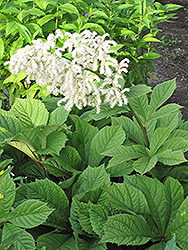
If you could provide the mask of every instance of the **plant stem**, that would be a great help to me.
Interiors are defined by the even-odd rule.
[[[129,103],[127,104],[132,114],[135,118],[139,125],[143,133],[146,143],[146,144],[149,149],[149,141],[146,131],[145,127],[143,126],[140,120],[134,111]]]

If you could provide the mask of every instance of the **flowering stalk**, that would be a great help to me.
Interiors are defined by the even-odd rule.
[[[87,105],[89,106],[96,107],[98,114],[100,111],[100,106],[104,98],[104,103],[109,102],[111,109],[116,105],[121,106],[127,103],[127,99],[124,93],[130,89],[125,88],[123,89],[118,80],[123,79],[122,72],[127,73],[128,64],[129,60],[125,58],[119,64],[117,60],[109,55],[117,52],[110,50],[111,45],[116,46],[116,42],[111,40],[105,40],[108,34],[101,36],[96,33],[85,30],[81,34],[75,33],[72,34],[67,31],[64,35],[60,30],[56,30],[56,35],[50,34],[45,42],[40,39],[32,41],[33,45],[28,45],[18,50],[16,54],[11,57],[9,61],[4,64],[8,64],[11,72],[17,74],[21,71],[27,75],[27,82],[30,83],[30,80],[35,80],[37,84],[42,85],[47,87],[47,91],[55,95],[63,94],[63,98],[58,103],[59,106],[61,102],[66,102],[65,109],[70,111],[74,105],[79,109],[81,109]],[[59,39],[64,42],[62,47],[58,48],[55,42]]]

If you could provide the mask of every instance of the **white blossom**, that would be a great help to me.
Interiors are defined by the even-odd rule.
[[[106,40],[109,34],[99,35],[95,32],[91,32],[88,30],[84,30],[81,34],[65,32],[65,35],[58,29],[55,34],[50,34],[45,42],[40,39],[33,40],[31,45],[26,45],[24,48],[18,49],[16,54],[11,56],[10,61],[6,62],[5,65],[9,65],[9,70],[14,74],[18,75],[20,71],[26,74],[28,84],[32,80],[36,80],[36,83],[43,86],[46,86],[48,92],[49,92],[56,96],[60,94],[64,97],[58,102],[59,106],[62,102],[66,102],[65,109],[70,111],[74,105],[79,109],[81,109],[88,105],[97,108],[97,113],[100,113],[100,106],[102,102],[102,96],[104,96],[104,102],[109,102],[111,108],[113,108],[116,104],[120,106],[127,103],[125,92],[130,90],[126,88],[123,89],[119,83],[119,79],[123,79],[122,72],[127,73],[127,71],[129,61],[126,57],[120,63],[110,55],[117,52],[110,50],[111,45],[116,46],[116,42],[111,40]],[[62,47],[57,47],[56,42],[58,38],[64,40]],[[67,52],[71,54],[71,58],[69,60],[66,56]]]

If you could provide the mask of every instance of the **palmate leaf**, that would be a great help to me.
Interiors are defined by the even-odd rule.
[[[10,249],[10,247],[13,243],[14,245],[14,249],[17,250],[35,250],[35,241],[32,235],[24,230],[25,229],[21,229],[21,228],[9,223],[6,223],[3,228],[2,239],[2,245],[5,247],[2,249],[6,250]]]
[[[89,166],[85,169],[79,177],[76,183],[74,184],[73,189],[73,194],[78,194],[84,192],[85,192],[90,189],[92,189],[98,187],[110,186],[111,182],[110,181],[110,175],[108,174],[107,173],[103,165],[100,166],[95,168],[93,168]]]
[[[71,237],[71,235],[62,234],[58,234],[58,233],[53,232],[51,233],[44,234],[38,237],[37,242],[37,250],[41,250],[41,249],[44,245],[46,248],[46,250],[76,250],[75,243],[75,241],[73,237]]]
[[[25,228],[32,228],[37,226],[43,223],[47,218],[53,211],[54,210],[48,207],[47,207],[46,203],[40,201],[34,200],[27,200],[14,209],[13,213],[16,214],[14,217],[8,220],[10,222],[16,226],[22,227]]]
[[[128,138],[129,138],[138,143],[138,144],[145,145],[145,141],[141,130],[130,118],[123,116],[116,118],[112,117],[112,122],[113,126],[121,125],[125,132]]]
[[[151,99],[149,107],[150,117],[154,112],[154,111],[162,105],[173,93],[176,87],[176,83],[175,79],[173,79],[168,81],[167,81],[157,85],[156,86],[153,90],[152,94],[151,95]]]
[[[13,180],[8,172],[9,171],[5,171],[0,177],[0,192],[1,196],[0,203],[0,210],[2,215],[9,211],[11,208],[14,202],[16,192],[15,187],[14,181]],[[3,198],[2,196],[3,194]]]
[[[102,238],[103,243],[104,242],[108,242],[115,243],[119,245],[141,245],[147,243],[152,237],[153,236],[151,230],[144,220],[139,217],[133,215],[125,214],[116,214],[118,215],[110,216],[107,221],[104,225],[104,234]]]
[[[30,199],[36,199],[47,203],[50,208],[55,209],[51,215],[48,218],[46,222],[47,225],[50,225],[58,228],[62,228],[64,224],[67,220],[69,215],[69,202],[67,197],[63,190],[55,183],[47,179],[43,180],[38,180],[34,182],[30,183],[26,185],[27,194],[27,198]]]
[[[43,103],[39,100],[34,99],[30,98],[26,99],[21,99],[17,98],[11,109],[11,112],[17,117],[18,117],[21,124],[24,127],[32,128],[36,126],[45,125],[47,124],[49,114]]]
[[[91,143],[90,151],[89,156],[88,164],[93,167],[95,167],[99,165],[101,160],[106,156],[103,156],[102,153],[111,149],[115,147],[117,147],[121,145],[125,139],[125,134],[121,126],[110,126],[112,127],[107,126],[103,128],[96,134]]]
[[[149,212],[148,204],[144,195],[140,190],[125,182],[126,183],[117,183],[119,184],[114,183],[111,187],[105,189],[105,190],[108,194],[109,198],[109,202],[117,209],[122,209],[120,210],[126,211],[130,213],[143,214],[141,215],[148,214]]]
[[[158,160],[158,159],[155,155],[151,157],[142,157],[138,159],[138,160],[133,163],[133,167],[135,171],[140,173],[142,175],[147,172],[151,170],[153,168],[154,168]]]

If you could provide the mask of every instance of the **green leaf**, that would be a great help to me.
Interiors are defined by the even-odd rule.
[[[175,129],[177,130],[172,131],[172,134],[171,132],[170,138],[181,137],[182,137],[186,140],[188,140],[188,131],[180,129]]]
[[[6,223],[3,228],[2,240],[2,244],[7,247],[3,248],[3,249],[8,250],[13,243],[14,245],[14,249],[17,250],[35,250],[35,241],[32,235],[19,227],[16,226],[9,223]]]
[[[4,43],[1,37],[0,38],[0,59],[2,59],[4,52]]]
[[[151,115],[149,119],[152,120],[152,119],[156,119],[167,116],[172,113],[173,113],[178,110],[184,107],[177,104],[173,103],[170,104],[168,104],[164,106],[159,109],[154,113]]]
[[[117,118],[113,117],[112,118],[112,125],[114,126],[121,125],[127,136],[127,138],[129,138],[138,143],[138,144],[145,145],[145,142],[144,137],[141,130],[130,118],[123,116]]]
[[[130,174],[134,170],[133,167],[133,161],[128,161],[127,163],[125,156],[124,159],[125,160],[120,163],[119,162],[119,157],[118,155],[114,157],[109,161],[109,163],[106,168],[107,173],[110,174],[111,177],[118,177]]]
[[[149,53],[146,53],[141,56],[140,56],[137,58],[138,60],[141,59],[149,60],[158,58],[162,56],[163,55],[161,55],[157,53],[151,52],[147,52]],[[144,40],[146,41],[144,42],[160,42],[158,39],[154,38],[148,38]]]
[[[63,106],[59,107],[58,107],[50,114],[49,125],[61,125],[66,121],[69,114],[69,112],[63,108],[65,107]]]
[[[46,202],[51,209],[55,210],[48,218],[46,222],[47,225],[53,226],[58,228],[62,228],[65,222],[67,221],[69,213],[69,202],[67,197],[63,190],[54,182],[51,181],[47,179],[43,180],[38,180],[32,183],[30,183],[26,185],[27,191],[27,198],[30,199],[36,199],[41,201]]]
[[[9,22],[6,26],[6,38],[9,34],[13,34],[16,29],[15,21],[11,21],[13,22]]]
[[[71,4],[67,3],[66,4],[60,5],[60,8],[64,11],[70,13],[77,14],[75,15],[79,16],[79,12],[75,6]]]
[[[152,234],[151,230],[144,220],[136,216],[131,215],[127,214],[117,214],[119,215],[110,216],[107,221],[104,225],[104,234],[102,238],[103,243],[104,242],[108,242],[115,243],[119,245],[141,245],[146,243],[152,238]]]
[[[172,239],[169,241],[167,243],[164,249],[165,250],[172,250],[176,249],[175,234]]]
[[[40,162],[44,165],[45,169],[46,170],[51,174],[57,177],[59,177],[64,176],[66,172],[65,170],[54,158],[50,157],[50,159],[49,157],[46,161]]]
[[[182,150],[182,152],[186,152],[188,149],[188,140],[183,139],[185,138],[179,137],[174,137],[176,138],[172,138],[167,141],[162,145],[158,151],[159,152],[166,151],[164,150],[170,149],[174,151],[178,150]]]
[[[152,94],[151,95],[151,99],[149,107],[150,113],[150,117],[154,112],[154,111],[162,105],[173,93],[176,87],[176,80],[174,79],[167,81],[160,84],[157,84],[153,90]]]
[[[83,238],[85,239],[78,237],[76,237],[76,245],[77,249],[84,250],[106,250],[107,248],[107,247],[105,243],[101,243],[98,239],[92,239],[88,237],[88,241],[87,238]]]
[[[74,185],[73,188],[73,192],[74,194],[78,194],[86,191],[93,188],[100,187],[109,186],[111,182],[110,181],[110,175],[106,173],[106,171],[103,165],[100,166],[95,168],[88,166],[79,177],[77,181]]]
[[[170,135],[170,128],[168,127],[164,128],[157,128],[153,134],[151,138],[150,145],[150,150],[152,155],[154,155],[163,143],[167,140]]]
[[[182,185],[176,180],[170,177],[169,176],[165,182],[164,189],[165,193],[166,205],[166,214],[167,212],[166,221],[166,228],[169,226],[174,219],[178,210],[184,199],[184,191]]]
[[[130,87],[130,92],[125,92],[126,96],[129,98],[133,98],[144,95],[150,92],[151,92],[151,87],[147,86],[142,84],[143,85],[139,84],[141,85],[138,85]]]
[[[50,232],[42,235],[38,237],[37,242],[37,248],[38,250],[42,248],[41,247],[45,246],[46,248],[46,250],[76,250],[74,238],[69,235],[63,234],[59,234],[54,232]]]
[[[91,203],[90,202],[86,204],[87,203],[80,202],[79,207],[78,214],[79,220],[80,226],[81,224],[82,230],[83,230],[89,234],[93,235],[93,234],[95,235],[94,231],[93,231],[90,219],[90,213],[89,215],[90,205]]]
[[[8,144],[15,148],[19,150],[30,157],[32,159],[37,162],[38,160],[36,156],[32,151],[29,146],[27,146],[24,142],[14,141],[10,141],[12,142],[8,142]]]
[[[16,135],[16,134],[21,133],[22,129],[21,130],[21,126],[17,118],[12,114],[11,113],[10,111],[6,111],[1,109],[0,112],[0,127],[2,127],[6,129],[7,131],[12,133]]]
[[[46,13],[41,10],[36,8],[32,8],[28,10],[24,10],[22,15],[23,17],[24,18],[28,16],[28,15],[37,16],[41,16],[46,15],[44,14]]]
[[[78,140],[78,144],[77,149],[78,147],[78,152],[79,152],[82,158],[86,163],[87,165],[88,160],[91,143],[91,142],[94,137],[98,132],[98,128],[93,126],[86,122],[80,119],[76,119],[75,121],[76,125],[76,132],[73,133],[73,138],[77,137],[75,138]]]
[[[95,31],[102,35],[105,34],[105,31],[102,26],[96,23],[87,23],[85,24],[84,24],[82,28],[81,29],[81,30],[90,29],[91,31]]]
[[[17,40],[12,43],[10,51],[10,56],[14,55],[15,53],[16,55],[17,50],[21,48],[23,45],[23,38],[21,37],[20,36]]]
[[[89,211],[91,224],[93,229],[95,233],[101,237],[104,233],[103,226],[106,221],[107,221],[108,217],[113,215],[117,213],[117,210],[108,202],[103,202],[105,203],[97,204],[90,204],[90,209]]]
[[[157,160],[165,165],[176,165],[187,161],[184,156],[183,152],[181,150],[173,151],[169,149],[166,150],[162,152],[160,152],[154,155],[159,159]]]
[[[42,26],[56,17],[55,16],[54,14],[49,14],[37,20],[37,24],[40,26]]]
[[[43,103],[39,100],[29,98],[27,99],[21,99],[17,98],[11,109],[11,112],[17,117],[18,117],[20,122],[23,127],[27,127],[32,128],[36,126],[45,125],[47,124],[49,114]]]
[[[37,226],[41,224],[46,221],[47,217],[52,213],[54,209],[52,209],[46,206],[46,203],[40,201],[34,200],[27,200],[14,209],[13,213],[15,214],[16,212],[16,216],[8,220],[10,222],[16,226],[27,228],[32,228]]]
[[[142,157],[133,163],[133,166],[136,172],[138,172],[142,175],[147,172],[151,170],[153,168],[154,168],[158,160],[158,159],[155,155],[151,157]]]
[[[81,161],[82,163],[82,161],[80,156],[77,150],[74,148],[70,146],[67,146],[63,149],[62,149],[59,156],[54,154],[53,156],[56,160],[61,166],[62,167],[66,170],[75,173],[79,173],[82,169]]]
[[[15,22],[16,29],[17,29],[20,34],[26,41],[30,43],[31,41],[31,34],[29,30],[23,25],[17,22]]]
[[[71,187],[72,185],[75,181],[77,177],[77,176],[75,173],[73,176],[68,179],[65,180],[61,182],[61,180],[58,185],[63,189],[65,189]]]
[[[112,109],[109,104],[105,104],[107,103],[101,105],[101,110],[99,114],[96,113],[96,108],[93,109],[89,114],[89,115],[93,120],[97,121],[102,119],[111,117],[111,116],[123,113],[127,111],[127,106],[123,106],[123,107],[116,106]]]
[[[168,115],[164,117],[159,118],[157,122],[157,127],[161,127],[165,128],[166,127],[170,127],[171,131],[172,131],[177,128],[179,123],[180,117],[180,113],[177,111],[178,112],[174,113]]]
[[[11,178],[9,173],[5,171],[1,176],[0,174],[0,198],[1,196],[0,203],[0,210],[2,215],[6,213],[7,212],[9,212],[14,202],[16,191],[15,189],[15,185],[13,179]]]
[[[122,144],[125,139],[125,134],[123,130],[120,126],[112,126],[110,127],[106,126],[97,133],[93,139],[91,143],[89,158],[88,164],[93,167],[95,167],[99,165],[101,161],[104,157],[105,156],[101,155],[104,152],[111,149],[112,148],[117,147]]]
[[[60,150],[65,147],[65,144],[67,140],[67,136],[61,131],[55,131],[51,133],[46,137],[46,144],[45,148],[39,149],[37,152],[37,154],[55,154],[59,155]]]
[[[144,215],[150,212],[149,211],[149,210],[147,202],[142,192],[138,189],[129,184],[125,183],[117,183],[119,184],[114,183],[111,187],[105,189],[105,190],[108,194],[109,198],[109,202],[117,209],[118,209],[134,214],[140,214]]]
[[[148,116],[148,97],[145,95],[141,96],[140,96],[133,98],[129,98],[129,103],[133,109],[140,118],[140,115],[143,119],[141,120],[143,120],[143,124],[145,124]]]

